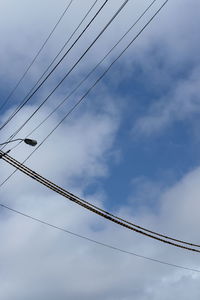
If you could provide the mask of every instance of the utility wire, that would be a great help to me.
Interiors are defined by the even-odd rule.
[[[17,135],[20,131],[31,119],[41,108],[48,100],[53,94],[56,90],[64,81],[75,68],[80,62],[83,58],[97,41],[109,26],[119,14],[128,2],[130,0],[125,0],[118,10],[116,12],[108,22],[103,28],[97,36],[90,45],[84,52],[76,62],[70,69],[66,74],[56,86],[45,99],[31,115],[27,119],[15,132],[10,138],[11,139]]]
[[[135,225],[139,227],[137,228],[142,228],[142,229],[155,234],[158,235],[159,235],[166,238],[167,239],[169,239],[183,243],[185,243],[189,245],[193,245],[194,246],[199,247],[199,245],[194,245],[196,244],[189,243],[175,239],[171,238],[170,237],[159,234],[152,231],[147,230],[137,225]],[[160,8],[154,16],[158,13],[161,9],[168,1],[168,0],[160,7]],[[13,174],[13,173],[0,185],[2,186]],[[139,32],[141,33],[150,21],[143,27],[143,29]],[[27,161],[33,153],[33,151],[29,156],[25,161]],[[131,43],[129,43],[129,47],[133,40],[137,38],[135,37],[131,42]],[[125,221],[129,224],[133,225],[132,223]],[[124,50],[123,53],[128,47],[128,45]],[[44,141],[39,145],[40,147],[41,145]],[[106,213],[110,215],[112,214],[108,213]],[[152,16],[151,21],[153,18]],[[120,219],[119,217],[118,219]],[[121,54],[122,56],[122,53]]]
[[[9,101],[12,96],[17,89],[19,85],[20,85],[24,78],[27,74],[40,54],[51,37],[61,21],[70,7],[72,3],[75,0],[71,0],[59,18],[57,22],[44,42],[38,51],[28,67],[27,67],[25,71],[19,80],[10,93],[0,107],[0,111],[2,110]]]
[[[111,53],[123,40],[137,24],[148,11],[157,0],[155,0],[151,2],[151,3],[145,10],[137,19],[129,28],[117,42],[97,64],[79,83],[54,109],[29,133],[26,137],[28,137],[31,135],[38,129],[64,104],[80,87],[95,71],[105,60]]]
[[[70,199],[68,199],[73,201],[75,199],[79,201],[77,202],[83,202],[83,203],[92,207],[118,220],[126,223],[137,228],[153,234],[174,241],[188,245],[196,247],[200,247],[200,245],[183,241],[181,240],[170,237],[145,228],[133,223],[128,221],[113,214],[96,206],[85,200],[80,198],[66,190],[48,180],[40,175],[34,171],[25,166],[13,158],[12,157],[8,157],[7,153],[4,153],[0,151],[0,155],[5,156],[5,154],[7,159],[6,161],[10,163],[14,166],[15,165],[21,169],[22,168],[25,172],[27,174],[32,174],[37,177],[40,183],[43,182],[49,186],[52,185],[58,189],[62,192],[68,195],[69,195]]]
[[[52,227],[56,228],[56,226],[52,225],[48,223],[37,219],[30,216],[24,214],[20,212],[18,212],[12,209],[7,207],[4,205],[0,204],[3,207],[13,211],[14,212],[20,213],[20,214],[30,218],[36,221],[36,220],[42,223]],[[136,254],[119,249],[116,248],[111,246],[112,249],[116,249],[123,252],[135,255]],[[102,243],[97,242],[93,240],[90,240],[89,238],[89,240],[105,246],[109,246],[107,245],[106,245]],[[182,267],[180,268],[183,268],[188,270],[192,270],[195,271],[200,272],[200,271],[188,268]],[[178,267],[180,267],[180,266],[175,265],[167,263],[168,265],[172,265]],[[160,261],[152,259],[149,260],[152,260],[157,262],[161,262]],[[66,232],[66,231],[62,229],[57,227],[57,228],[58,229]],[[179,245],[179,247],[187,249],[186,247],[183,247]],[[197,250],[191,249],[189,249],[195,251]],[[140,256],[138,257],[142,257],[144,258],[146,257]],[[77,236],[79,236],[78,234]],[[84,236],[83,238],[85,238]],[[88,239],[87,237],[86,239]],[[198,250],[197,252],[199,252]],[[146,258],[148,259],[150,258]],[[162,261],[161,263],[163,263]]]
[[[62,232],[88,241],[96,244],[97,245],[105,247],[116,251],[134,256],[140,258],[151,261],[157,263],[177,268],[189,271],[196,272],[200,273],[200,270],[179,265],[160,260],[141,255],[136,253],[119,248],[106,243],[101,242],[73,232],[52,224],[48,222],[32,216],[10,207],[1,203],[0,204],[1,207],[21,216],[22,216],[31,220],[39,223]]]
[[[105,0],[103,4],[102,5],[83,30],[77,38],[70,47],[64,54],[61,58],[49,73],[42,81],[39,85],[29,96],[24,98],[21,102],[17,108],[9,117],[0,128],[1,131],[15,116],[29,101],[34,95],[42,86],[50,76],[60,64],[63,60],[68,54],[74,46],[82,36],[86,30],[87,30],[98,15],[109,0]]]
[[[27,98],[30,93],[31,93],[41,80],[44,76],[49,70],[61,53],[71,40],[72,38],[78,30],[89,14],[99,0],[95,0],[94,2],[85,15],[81,21],[75,29],[67,40],[61,48],[57,54],[46,69],[45,70],[40,77],[26,96]]]
[[[105,71],[98,79],[90,88],[87,93],[84,94],[81,98],[71,109],[58,124],[54,128],[43,140],[28,156],[23,162],[24,163],[29,160],[32,155],[39,149],[54,132],[64,121],[76,108],[84,99],[89,93],[96,85],[106,74],[110,69],[113,65],[122,55],[132,44],[139,36],[145,29],[156,16],[167,3],[170,0],[166,0],[163,4],[155,13],[151,18],[143,27],[139,32],[124,49],[120,54],[109,66]],[[1,188],[17,171],[17,169],[15,169],[0,185]]]
[[[93,89],[103,78],[117,61],[128,49],[141,34],[146,28],[153,20],[156,16],[162,9],[167,3],[170,0],[166,0],[163,4],[155,13],[150,19],[143,27],[138,33],[128,44],[123,50],[112,62],[103,73],[99,77],[94,83],[86,92],[74,105],[68,112],[61,120],[50,132],[43,140],[32,152],[23,162],[23,163],[27,161],[46,141],[55,131],[65,120],[65,119],[69,117],[69,116],[81,103],[88,95]],[[14,173],[14,172],[2,183],[2,184],[10,178]],[[1,184],[0,186],[1,188]]]
[[[27,167],[8,155],[7,153],[0,151],[1,158],[5,161],[33,179],[55,192],[59,194],[73,202],[94,213],[112,222],[128,229],[152,239],[154,239],[160,242],[173,246],[186,250],[195,252],[200,253],[200,250],[181,245],[174,242],[174,241],[178,241],[180,243],[188,245],[192,245],[196,247],[200,247],[199,245],[192,244],[184,241],[176,240],[167,236],[166,239],[161,238],[154,235],[160,235],[156,233],[150,234],[148,230],[144,229],[145,231],[141,230],[142,227],[138,228],[139,226],[127,221],[112,214],[80,198],[76,196],[64,189],[47,179],[43,177],[34,171]]]
[[[38,79],[37,81],[31,89],[23,100],[22,102],[32,93],[44,76],[49,70],[61,53],[71,40],[72,38],[78,30],[89,14],[99,0],[95,0],[94,2],[85,15],[81,21],[75,29],[67,40],[64,44],[60,50],[54,58],[49,65]],[[2,147],[1,149],[3,149]]]

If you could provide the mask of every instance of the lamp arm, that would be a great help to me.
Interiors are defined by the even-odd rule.
[[[24,139],[18,138],[7,142],[1,143],[0,142],[0,146],[5,145],[12,142],[19,141],[24,141]]]

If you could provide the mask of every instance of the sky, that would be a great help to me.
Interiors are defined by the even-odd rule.
[[[199,33],[200,3],[196,0],[169,0],[162,10],[82,102],[28,160],[26,165],[55,183],[90,202],[139,225],[176,238],[199,244],[200,154],[199,122],[200,108],[199,94],[200,54]],[[200,299],[200,273],[161,264],[99,245],[41,224],[0,207],[0,298],[5,300],[46,299],[95,299],[116,300],[178,299]],[[101,218],[47,189],[18,171],[0,189],[0,203],[79,235],[143,256],[192,269],[200,270],[199,254],[180,249],[140,235]],[[70,1],[9,0],[1,2],[0,34],[1,38],[0,57],[0,105],[4,102],[28,67]],[[130,0],[121,12],[55,92],[15,137],[24,139],[65,98],[108,52],[150,4],[150,0]],[[89,0],[74,0],[23,80],[0,111],[0,127],[6,121],[34,85],[83,18],[95,1]],[[33,97],[0,132],[1,144],[23,124],[76,62],[122,4],[122,0],[109,0],[95,20],[58,67]],[[165,1],[157,0],[145,16],[81,86],[55,113],[30,136],[41,143],[45,137],[95,82]],[[10,155],[22,163],[34,149],[22,143],[10,151]],[[98,0],[83,23],[65,47],[66,52],[104,1]],[[13,172],[13,168],[2,160],[0,170],[0,184]],[[11,149],[16,143],[5,146],[4,150]]]

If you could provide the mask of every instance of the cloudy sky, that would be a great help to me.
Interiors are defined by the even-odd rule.
[[[199,122],[200,108],[199,94],[200,54],[199,33],[200,3],[196,0],[169,0],[166,6],[81,103],[29,159],[25,164],[40,174],[88,201],[149,229],[180,239],[199,244],[200,154]],[[107,248],[77,237],[56,230],[1,208],[0,213],[0,298],[5,300],[46,299],[90,299],[123,300],[136,299],[140,300],[155,299],[200,299],[200,273],[161,264]],[[103,0],[75,0],[71,1],[35,0],[1,1],[0,34],[1,38],[0,55],[0,126],[4,124],[23,100],[66,42],[66,46],[56,61],[67,51],[104,2]],[[141,20],[71,96],[39,128],[38,126],[71,92],[103,58],[152,2],[148,0],[129,0],[124,8],[76,67],[73,66],[124,2],[120,0],[109,0],[97,17],[58,67],[33,97],[0,132],[1,143],[7,140],[31,115],[46,98],[63,77],[73,68],[68,77],[14,138],[23,138],[29,135],[40,143],[103,73],[165,1],[157,0]],[[199,254],[170,246],[137,234],[90,213],[17,171],[0,189],[0,202],[22,212],[91,239],[137,254],[179,266],[200,270]],[[10,98],[9,96],[69,4],[67,11],[30,69]],[[34,150],[23,143],[12,150],[10,155],[22,162]],[[1,184],[15,169],[1,160],[0,175]],[[91,11],[70,40],[72,34],[91,7]],[[12,143],[3,150],[8,150],[16,144]]]

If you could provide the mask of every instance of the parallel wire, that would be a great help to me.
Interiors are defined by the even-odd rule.
[[[157,0],[153,0],[151,3],[145,10],[137,19],[122,36],[117,42],[97,64],[76,86],[58,105],[36,126],[32,131],[30,131],[26,137],[30,136],[31,135],[45,123],[61,106],[78,90],[81,86],[95,71],[112,52],[123,40],[137,24],[148,11]]]
[[[199,272],[200,272],[199,270],[191,269],[192,268],[187,268],[172,264],[153,259],[149,258],[127,251],[118,248],[102,243],[84,237],[65,230],[65,229],[60,228],[51,224],[38,219],[30,216],[1,204],[0,205],[1,206],[14,212],[44,224],[63,231],[77,236],[88,240],[96,243],[119,251],[137,256],[143,258],[151,260],[157,262],[180,268],[192,271]],[[146,234],[137,230],[129,228],[130,229],[142,234],[144,234],[152,238],[154,238],[166,243],[179,247],[186,249],[191,251],[200,252],[200,251],[195,249],[189,248],[169,242],[170,241],[165,241],[152,236]],[[185,242],[171,238],[167,236],[164,237],[174,240],[191,245],[199,247],[200,245],[197,245]],[[22,77],[20,82],[18,84],[15,89],[16,89],[21,82],[32,65],[30,65],[23,77]],[[13,164],[16,167],[25,173],[33,178],[38,181],[38,179],[33,177],[33,175],[31,175],[22,170],[17,166]],[[112,221],[128,228],[128,226],[124,224],[120,224],[120,222],[116,222],[116,220],[112,220]],[[107,216],[103,216],[106,218],[110,220],[111,220],[111,218]],[[34,61],[31,63],[33,64],[35,60],[38,57],[35,57]],[[1,157],[6,161],[5,156]],[[73,0],[72,0],[68,6],[67,8],[69,7]],[[141,228],[143,228],[142,227],[135,225],[134,226]],[[108,212],[106,212],[110,215],[113,215]],[[131,224],[132,223],[125,221],[129,224]],[[57,26],[60,21],[62,17],[57,24],[56,26]],[[164,236],[164,235],[159,234],[160,236]],[[42,51],[42,48],[38,54]],[[167,1],[166,1],[163,6],[165,5]],[[120,218],[119,218],[117,219],[124,220]],[[51,35],[47,38],[49,39]],[[0,107],[0,111],[1,109],[3,107]],[[149,232],[153,232],[148,230],[147,230]],[[54,31],[55,29],[56,27],[54,27]],[[14,93],[14,89],[12,93]],[[11,93],[9,97],[11,97]],[[118,57],[119,58],[122,54]],[[32,171],[32,172],[36,173],[33,171]],[[92,210],[91,207],[90,210]],[[48,41],[47,39],[46,42]]]
[[[101,80],[107,73],[115,63],[127,50],[132,44],[141,34],[152,21],[156,16],[162,9],[167,3],[170,0],[166,0],[156,12],[150,19],[143,27],[139,32],[124,49],[109,66],[103,73],[88,90],[70,110],[64,117],[54,128],[43,140],[38,146],[24,161],[25,162],[32,156],[35,151],[39,149],[42,145],[53,133],[64,121],[78,106],[86,97],[91,91]],[[15,171],[7,177],[2,183],[0,186],[0,187],[14,175]],[[14,133],[10,138],[10,139],[14,137],[17,133]]]
[[[109,21],[103,28],[97,36],[90,45],[84,52],[76,62],[70,69],[66,74],[56,86],[44,100],[38,107],[29,117],[15,132],[10,138],[11,139],[17,135],[20,131],[32,118],[41,108],[48,100],[54,93],[57,89],[64,81],[70,74],[80,62],[83,58],[89,51],[92,47],[106,30],[114,20],[119,14],[128,2],[130,0],[125,0],[118,10],[116,12]]]
[[[143,27],[139,32],[124,49],[120,54],[109,66],[105,71],[98,79],[90,88],[72,108],[64,117],[54,128],[32,152],[28,156],[23,162],[24,163],[39,149],[54,132],[64,121],[76,108],[84,99],[89,93],[96,85],[106,74],[114,64],[123,54],[132,44],[140,35],[151,22],[162,9],[166,4],[167,4],[168,0],[166,0],[163,4],[156,12],[151,18]],[[0,185],[1,188],[17,171],[17,169],[16,168]]]
[[[72,49],[78,41],[90,26],[101,11],[109,0],[105,0],[101,7],[99,9],[95,14],[90,21],[79,35],[70,47],[64,54],[56,64],[53,68],[37,87],[28,97],[26,96],[21,102],[17,108],[4,123],[0,128],[1,131],[15,116],[29,101],[42,86],[50,76],[56,69],[68,54]]]
[[[190,251],[200,253],[200,250],[184,246],[171,241],[169,240],[175,240],[175,239],[167,237],[168,240],[161,238],[149,233],[149,229],[145,232],[137,227],[132,223],[127,221],[112,214],[76,196],[47,179],[37,173],[19,162],[5,153],[0,151],[1,158],[5,161],[33,179],[37,181],[53,191],[59,194],[73,202],[94,213],[110,221],[128,229],[143,235],[147,237],[169,245],[184,249]],[[200,245],[197,245],[190,243],[178,240],[176,240],[180,243],[190,245],[192,245],[196,247],[200,247]],[[157,233],[153,233],[157,235]]]
[[[117,217],[115,217],[119,220],[125,221],[128,224],[135,225],[133,226],[138,226],[138,228],[145,230],[152,233],[166,238],[166,239],[170,239],[176,241],[197,247],[199,247],[199,245],[197,245],[179,240],[163,235],[157,233],[143,228],[142,227],[126,221]],[[143,28],[140,32],[128,45],[121,53],[118,58],[115,59],[115,60],[110,66],[103,74],[105,74],[111,66],[125,51],[132,43],[136,38],[146,27],[155,16],[162,8],[168,1],[169,0],[167,0],[154,15]],[[144,234],[152,238],[154,238],[163,242],[179,247],[189,250],[193,251],[200,252],[199,250],[194,249],[175,244],[168,241],[164,241],[161,239],[153,237],[152,236],[138,230],[134,229],[134,231]],[[130,229],[128,225],[128,227],[123,224],[121,224],[121,222],[114,220],[114,222],[115,222]],[[110,220],[110,216],[112,216],[114,216],[107,212],[106,212],[109,216],[103,216],[106,218]],[[75,202],[81,205],[84,206],[83,203],[79,203],[79,200],[76,196],[76,200]],[[32,177],[36,180],[38,179],[36,177],[35,179],[33,175],[27,174],[25,170],[22,171],[26,173],[26,174]],[[92,209],[87,207],[88,209],[93,211],[94,213],[94,206],[92,206]],[[55,191],[61,194],[63,193],[63,188],[62,191]],[[72,194],[70,193],[67,195],[69,199],[69,195],[71,197]],[[99,211],[95,213],[102,215]],[[26,161],[33,153],[25,160]],[[3,158],[6,159],[7,155]],[[0,185],[2,186],[5,181]],[[79,103],[80,103],[81,98],[78,103],[76,105]],[[38,146],[39,147],[40,147],[42,143]],[[16,167],[19,168],[19,165]],[[101,212],[103,211],[100,208]],[[14,164],[13,164],[14,166],[16,165]],[[34,174],[36,174],[35,171]],[[41,183],[44,184],[44,182]],[[47,185],[48,187],[50,186],[48,185]],[[56,188],[57,189],[58,185]]]
[[[33,174],[43,182],[47,183],[48,184],[52,184],[58,189],[67,194],[74,199],[76,198],[77,200],[82,202],[110,216],[137,228],[153,234],[168,239],[181,243],[196,247],[200,247],[200,245],[173,238],[159,233],[145,228],[133,223],[128,221],[109,212],[100,208],[81,198],[73,194],[48,180],[40,175],[34,171],[25,166],[13,158],[11,157],[9,157],[10,163],[11,161],[15,164],[26,171],[30,173],[32,172]],[[1,152],[0,153],[1,154],[4,156],[4,154],[5,153]]]
[[[0,204],[1,207],[21,216],[22,216],[31,220],[39,223],[62,232],[88,241],[96,244],[116,251],[134,256],[140,258],[157,263],[177,268],[189,271],[200,273],[200,270],[183,266],[175,264],[160,260],[141,255],[136,253],[119,248],[106,243],[101,242],[73,232],[52,224],[48,222],[32,216],[18,210],[12,208],[8,206],[1,203]]]
[[[61,124],[69,115],[71,113],[75,110],[75,109],[88,94],[105,75],[109,70],[112,66],[121,56],[131,45],[144,30],[155,17],[167,3],[169,1],[167,0],[163,3],[163,4],[156,12],[151,18],[144,26],[140,31],[131,41],[124,49],[120,54],[110,65],[105,71],[91,87],[88,91],[88,92],[84,94],[81,98],[72,108],[64,117],[54,128],[43,140],[28,156],[23,162],[24,163],[36,152],[53,133]],[[1,188],[17,171],[17,169],[15,169],[0,185]]]
[[[38,79],[34,85],[22,101],[20,105],[21,105],[26,98],[32,93],[44,76],[47,73],[64,49],[66,47],[73,37],[85,20],[96,4],[99,0],[95,0],[91,7],[89,9],[86,13],[83,18],[75,29],[67,40],[61,48],[57,54],[54,58],[49,65]],[[10,136],[9,140],[11,138]],[[1,149],[3,149],[2,147]]]
[[[23,162],[23,163],[27,161],[46,141],[55,131],[65,120],[65,119],[69,117],[69,116],[81,103],[81,102],[85,100],[85,99],[88,95],[103,78],[109,71],[116,62],[128,49],[141,34],[152,21],[167,3],[170,0],[166,0],[161,6],[150,19],[142,28],[138,33],[128,44],[123,50],[112,62],[107,68],[99,77],[94,83],[86,92],[74,105],[61,120],[50,132],[43,140],[32,152]],[[5,179],[5,180],[2,184],[10,178],[14,173],[14,171],[9,177]]]
[[[3,103],[0,107],[0,111],[3,109],[15,92],[27,74],[33,65],[40,54],[51,37],[61,21],[70,7],[72,3],[75,0],[71,0],[59,18],[55,25],[46,39],[40,48],[31,62],[17,83],[12,90]]]
[[[85,15],[78,25],[67,40],[61,48],[57,54],[46,69],[45,70],[31,89],[26,97],[31,93],[41,80],[44,76],[49,70],[61,53],[71,40],[80,27],[87,17],[96,4],[99,0],[95,0],[94,2]]]

